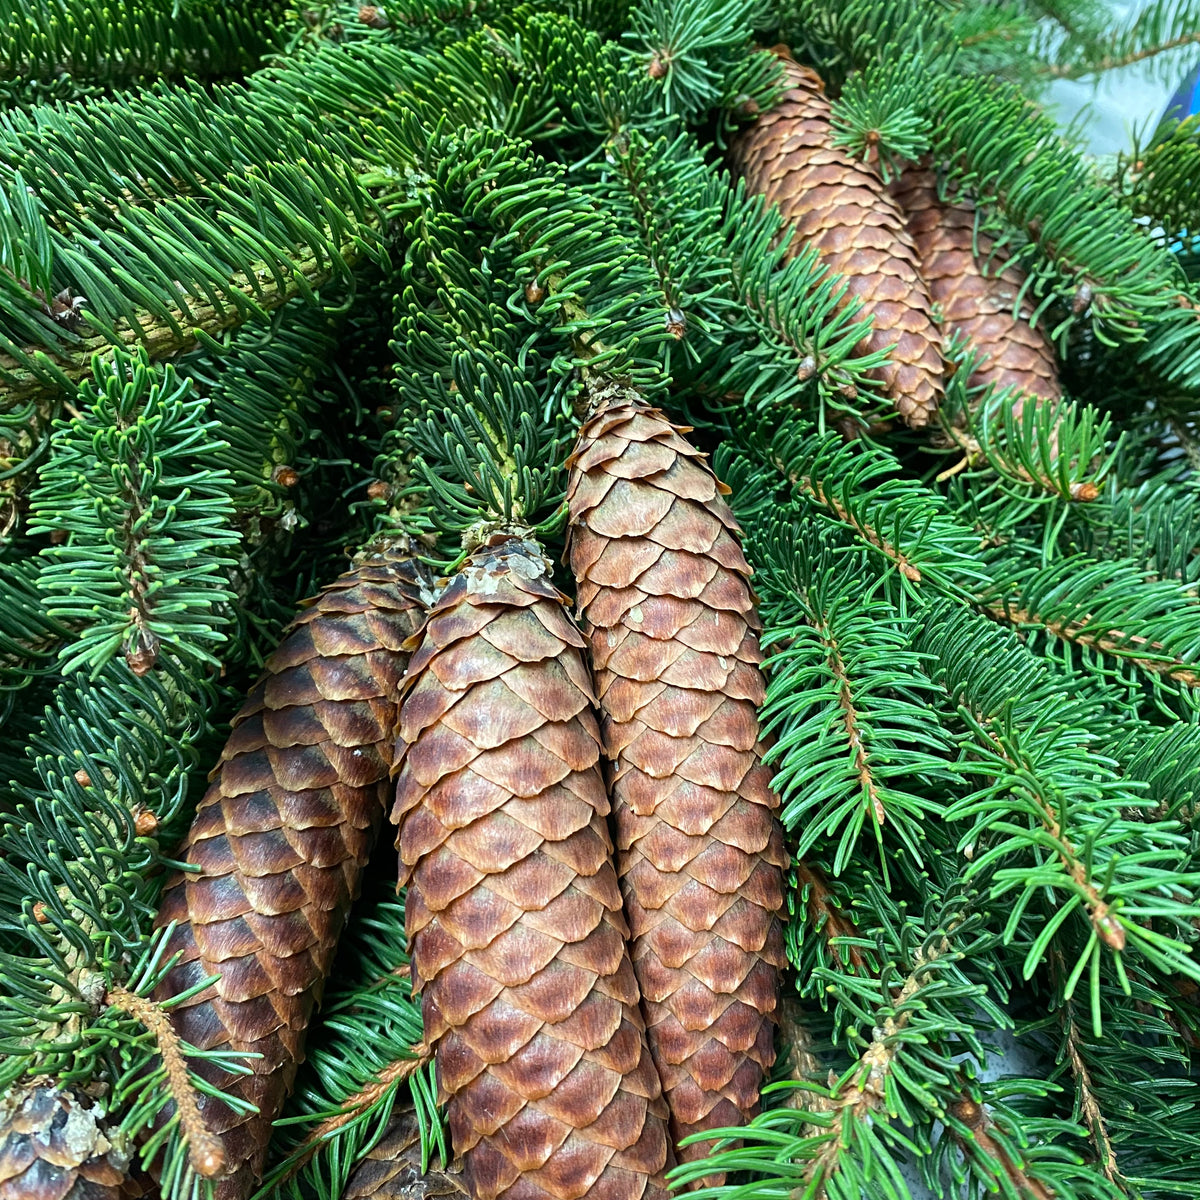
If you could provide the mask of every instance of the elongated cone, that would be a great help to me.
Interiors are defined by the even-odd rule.
[[[669,1161],[665,1102],[646,1044],[613,863],[593,692],[582,654],[584,642],[547,577],[549,568],[536,544],[499,535],[474,553],[434,606],[405,685],[401,714],[395,811],[415,983],[423,992],[425,1039],[435,1048],[439,1087],[446,1099],[455,1152],[464,1156],[468,1187],[475,1200],[666,1200],[661,1173]]]
[[[156,993],[159,999],[179,994],[213,973],[220,980],[170,1011],[178,1034],[200,1049],[223,1048],[260,1054],[249,1076],[234,1076],[196,1059],[192,1065],[220,1088],[258,1105],[259,1114],[242,1114],[207,1096],[199,1100],[204,1121],[225,1143],[227,1177],[217,1187],[222,1200],[245,1196],[261,1169],[269,1133],[302,1059],[305,1028],[322,989],[341,930],[386,807],[399,686],[408,658],[400,647],[418,626],[422,613],[420,577],[405,545],[395,544],[368,551],[297,618],[239,713],[182,850],[184,860],[200,869],[169,881],[157,919],[159,926],[178,921],[166,954],[183,953]]]
[[[873,321],[872,332],[856,348],[859,354],[894,346],[889,361],[879,372],[886,393],[906,423],[914,427],[926,425],[942,397],[944,366],[929,294],[921,278],[916,252],[902,216],[876,173],[833,145],[830,105],[817,72],[797,64],[779,47],[788,87],[777,107],[764,114],[736,139],[731,150],[732,165],[745,177],[749,190],[775,203],[795,232],[794,251],[812,244],[825,264],[848,280],[848,297],[858,297]]]
[[[465,1200],[467,1193],[460,1169],[438,1170],[431,1165],[425,1173],[421,1172],[421,1146],[419,1125],[414,1111],[409,1107],[394,1117],[382,1139],[368,1153],[351,1175],[341,1196],[341,1200]]]
[[[617,860],[651,1048],[662,1079],[676,1139],[711,1128],[739,1125],[756,1110],[763,1074],[772,1065],[776,994],[784,956],[779,918],[786,856],[755,709],[765,699],[754,600],[733,514],[721,497],[726,490],[678,429],[630,389],[612,385],[598,391],[570,463],[568,554],[577,581],[579,612],[592,654],[615,817]],[[702,1157],[710,1149],[703,1143],[680,1151],[685,1158]]]
[[[1029,324],[1027,311],[1014,316],[1014,307],[1026,278],[1017,263],[996,264],[1004,269],[986,275],[979,262],[988,260],[995,241],[984,233],[975,234],[975,208],[967,199],[939,200],[936,172],[924,164],[907,167],[890,188],[902,208],[919,255],[922,273],[933,301],[941,306],[944,329],[960,331],[984,358],[969,380],[973,386],[1017,387],[1019,405],[1024,397],[1055,401],[1062,396],[1054,350],[1043,332]]]
[[[116,1146],[104,1124],[102,1111],[88,1096],[49,1085],[35,1085],[9,1093],[0,1105],[0,1200],[120,1200],[130,1158],[127,1151]]]

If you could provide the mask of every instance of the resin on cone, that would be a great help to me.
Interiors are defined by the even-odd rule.
[[[993,262],[986,273],[980,263],[988,263],[995,243],[986,233],[976,233],[975,206],[963,198],[948,201],[939,199],[936,171],[925,165],[908,166],[890,188],[902,208],[919,255],[922,273],[933,301],[940,306],[944,330],[961,332],[981,359],[969,382],[972,387],[1016,388],[1017,415],[1026,397],[1057,402],[1062,395],[1054,349],[1042,331],[1029,323],[1028,311],[1013,313],[1025,281],[1024,273],[1016,263]]]
[[[733,515],[721,495],[726,490],[679,429],[630,389],[612,385],[593,391],[592,409],[570,461],[568,558],[577,580],[579,615],[591,649],[615,817],[617,862],[651,1047],[669,1105],[675,1139],[712,1128],[740,1125],[756,1111],[764,1073],[772,1066],[778,980],[785,961],[779,922],[786,856],[768,769],[763,766],[757,706],[765,699],[755,602]],[[681,1158],[700,1158],[711,1150],[703,1143],[680,1150]]]
[[[104,1125],[102,1109],[88,1096],[49,1085],[34,1085],[24,1089],[13,1089],[0,1104],[0,1200],[121,1200],[130,1154],[116,1145]]]
[[[401,709],[395,810],[415,985],[422,993],[426,1041],[435,1048],[439,1090],[447,1105],[455,1152],[464,1156],[467,1185],[474,1200],[666,1200],[662,1172],[670,1163],[665,1104],[646,1044],[606,820],[610,808],[600,768],[600,740],[581,636],[548,578],[549,566],[535,543],[496,534],[451,581],[433,609],[412,662]]]
[[[833,145],[831,109],[820,77],[809,68],[798,65],[779,47],[787,88],[777,106],[764,114],[735,140],[730,156],[751,192],[765,195],[795,231],[794,248],[812,245],[829,268],[844,277],[848,285],[846,298],[857,297],[872,320],[872,332],[856,347],[860,354],[891,347],[889,361],[879,372],[884,391],[906,423],[914,427],[927,425],[943,394],[944,365],[930,297],[920,274],[916,251],[900,211],[874,170]]]
[[[178,921],[165,954],[182,954],[155,994],[160,999],[179,994],[212,974],[220,979],[170,1012],[180,1036],[202,1050],[218,1048],[262,1054],[248,1062],[253,1074],[237,1077],[194,1059],[193,1067],[223,1090],[254,1103],[260,1113],[243,1114],[208,1096],[199,1098],[205,1125],[225,1142],[226,1174],[216,1189],[221,1200],[245,1196],[260,1173],[270,1133],[303,1056],[304,1033],[326,978],[344,921],[386,809],[399,685],[408,659],[401,647],[419,625],[423,613],[420,576],[405,544],[367,551],[298,618],[274,653],[238,715],[182,850],[183,860],[200,869],[169,880],[157,920],[160,927]]]

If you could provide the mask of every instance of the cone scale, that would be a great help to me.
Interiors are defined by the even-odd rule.
[[[568,557],[577,581],[579,615],[592,655],[614,813],[617,859],[650,1044],[669,1104],[675,1140],[708,1129],[742,1124],[756,1111],[764,1073],[772,1066],[777,986],[785,962],[780,925],[785,854],[769,772],[763,767],[757,707],[765,698],[754,601],[733,515],[722,498],[723,487],[679,429],[629,389],[611,385],[597,393],[570,463]],[[703,1157],[711,1149],[703,1143],[680,1150],[684,1159]]]
[[[732,165],[745,177],[748,189],[774,203],[793,230],[795,251],[812,244],[827,267],[846,278],[846,300],[857,297],[872,320],[871,333],[858,344],[857,352],[863,354],[890,347],[889,362],[878,371],[884,391],[906,423],[915,427],[926,425],[942,399],[944,370],[930,296],[921,278],[917,254],[903,218],[876,173],[833,145],[831,109],[820,77],[779,50],[787,88],[776,107],[765,113],[736,139],[731,150]]]
[[[395,810],[414,982],[422,997],[426,1041],[436,1050],[438,1085],[473,1200],[666,1200],[662,1172],[670,1164],[665,1105],[645,1040],[606,819],[609,806],[600,767],[601,747],[581,636],[548,578],[549,566],[535,543],[500,534],[474,552],[435,604],[413,657],[401,707]]]
[[[407,549],[400,547],[365,554],[300,616],[270,659],[237,718],[180,855],[197,870],[169,880],[157,920],[160,927],[177,921],[166,952],[182,956],[155,993],[159,999],[179,994],[211,974],[220,979],[170,1012],[179,1035],[199,1048],[258,1052],[250,1076],[234,1076],[196,1059],[193,1068],[222,1089],[257,1105],[259,1114],[238,1113],[211,1097],[199,1097],[204,1123],[225,1144],[226,1176],[216,1185],[219,1200],[246,1196],[262,1168],[272,1122],[282,1107],[302,1057],[305,1031],[331,964],[336,944],[385,810],[399,684],[408,658],[400,648],[418,626],[422,613],[420,580]]]
[[[985,234],[976,232],[975,208],[967,199],[940,200],[936,172],[926,165],[912,165],[891,185],[891,192],[903,210],[920,259],[921,270],[933,301],[940,306],[945,332],[960,331],[982,360],[969,381],[975,387],[1017,388],[1017,406],[1027,398],[1055,401],[1062,396],[1054,350],[1043,332],[1030,324],[1027,311],[1014,314],[1015,303],[1025,284],[1025,275],[1015,263],[1000,263],[1001,269],[984,272],[979,260],[987,261],[995,243]]]

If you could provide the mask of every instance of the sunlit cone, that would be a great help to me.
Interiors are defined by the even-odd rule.
[[[1014,307],[1026,278],[1017,264],[1001,259],[991,264],[986,275],[981,264],[988,263],[995,241],[984,232],[976,232],[975,207],[965,197],[947,201],[939,200],[936,172],[926,165],[909,166],[890,189],[903,210],[920,258],[921,270],[933,301],[941,307],[944,330],[961,332],[982,358],[969,383],[977,387],[1018,388],[1017,405],[1025,397],[1054,401],[1062,396],[1054,350],[1041,330],[1030,325],[1027,307],[1014,317]]]
[[[606,819],[609,806],[600,767],[600,740],[581,636],[548,578],[549,567],[536,544],[499,535],[474,553],[437,602],[412,662],[402,704],[395,811],[415,983],[422,993],[426,1040],[435,1048],[439,1089],[446,1100],[455,1153],[465,1156],[466,1183],[474,1200],[640,1200],[665,1200],[662,1171],[669,1161],[665,1103],[645,1040]]]
[[[569,560],[577,580],[579,613],[592,655],[615,818],[618,867],[650,1043],[670,1108],[674,1136],[743,1123],[756,1110],[763,1075],[773,1062],[776,994],[784,956],[779,920],[786,855],[762,748],[756,707],[765,699],[754,599],[734,517],[721,496],[725,490],[679,429],[628,389],[612,386],[597,393],[571,462]],[[704,1143],[680,1151],[686,1159],[708,1153]]]
[[[193,1067],[221,1088],[258,1106],[259,1115],[238,1113],[206,1096],[199,1101],[206,1126],[224,1140],[227,1177],[217,1186],[221,1199],[245,1196],[260,1171],[269,1135],[302,1058],[305,1030],[329,969],[341,930],[386,807],[399,683],[408,659],[400,647],[418,626],[422,612],[420,579],[407,550],[397,547],[367,553],[304,611],[271,657],[237,718],[180,854],[200,870],[168,881],[157,923],[178,922],[167,951],[183,955],[155,994],[159,999],[181,993],[211,974],[220,980],[170,1011],[179,1035],[199,1048],[258,1052],[250,1077],[234,1076],[195,1059]]]
[[[85,1095],[48,1085],[35,1085],[9,1092],[0,1105],[0,1200],[121,1200],[130,1156],[125,1148],[117,1146],[105,1126],[101,1107]]]
[[[874,171],[834,145],[830,105],[817,72],[797,64],[780,49],[787,89],[778,105],[758,118],[733,144],[730,157],[752,192],[766,195],[795,230],[794,249],[812,245],[828,267],[846,278],[849,296],[858,297],[873,320],[872,332],[857,347],[859,354],[892,346],[889,363],[879,371],[886,394],[909,426],[926,425],[942,397],[944,366],[929,294],[921,278],[916,251],[901,214]]]

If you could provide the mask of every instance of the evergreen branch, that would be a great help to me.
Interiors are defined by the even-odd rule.
[[[1119,69],[1172,53],[1200,42],[1200,7],[1191,0],[1154,0],[1143,8],[1135,9],[1129,21],[1113,29],[1110,21],[1099,35],[1083,39],[1069,37],[1058,50],[1057,61],[1038,64],[1038,70],[1047,77],[1074,79]]]
[[[762,714],[763,731],[775,740],[763,760],[777,770],[772,784],[781,797],[783,826],[798,833],[795,852],[800,859],[824,838],[838,838],[832,869],[835,875],[842,872],[866,826],[879,849],[884,879],[890,873],[884,843],[894,837],[915,862],[921,862],[921,827],[932,815],[933,805],[914,784],[946,777],[944,758],[951,746],[927,721],[927,693],[934,689],[921,670],[920,659],[908,650],[909,624],[884,601],[871,598],[865,554],[849,554],[804,514],[773,505],[771,493],[754,488],[751,464],[744,459],[721,463],[737,498],[735,511],[750,534],[746,540],[768,630],[763,639],[768,687]]]
[[[281,5],[239,0],[229,3],[158,0],[5,0],[0,5],[0,94],[16,100],[25,90],[16,85],[60,80],[66,85],[55,90],[55,99],[67,99],[83,85],[118,87],[183,75],[202,78],[234,74],[250,69],[272,45],[272,25]]]
[[[775,472],[807,507],[834,525],[850,531],[876,561],[881,561],[897,585],[890,594],[897,600],[924,584],[951,595],[965,595],[968,588],[976,589],[989,577],[979,561],[979,536],[954,518],[943,496],[906,476],[892,452],[862,441],[847,443],[836,433],[822,433],[796,417],[739,423],[730,433],[749,462],[763,464]],[[721,447],[715,459],[722,475],[729,469],[728,451]]]
[[[813,408],[813,401],[860,416],[863,407],[850,407],[863,393],[881,408],[870,374],[887,360],[886,350],[855,356],[855,349],[870,330],[870,319],[860,318],[861,301],[847,297],[847,282],[822,265],[815,248],[807,245],[792,256],[792,236],[777,208],[768,205],[763,197],[747,197],[743,180],[728,192],[725,233],[733,291],[745,310],[743,341],[729,348],[720,391],[733,393],[752,410],[776,409],[791,405]]]
[[[167,1083],[177,1111],[187,1145],[190,1162],[196,1174],[204,1178],[212,1178],[220,1174],[225,1164],[224,1148],[220,1138],[210,1132],[205,1125],[198,1106],[179,1038],[163,1008],[152,1000],[121,986],[108,988],[105,999],[108,1004],[129,1014],[153,1034],[166,1072]]]
[[[136,675],[150,671],[165,651],[188,663],[218,665],[205,643],[220,644],[229,616],[218,607],[233,596],[224,585],[233,562],[226,549],[239,541],[228,525],[233,514],[229,475],[214,464],[214,422],[206,419],[205,402],[192,394],[189,382],[178,380],[173,367],[153,368],[144,349],[132,360],[118,353],[111,363],[94,362],[95,384],[80,389],[81,415],[57,425],[50,458],[32,502],[33,530],[67,533],[67,541],[46,548],[40,582],[50,615],[85,629],[78,641],[64,648],[64,674],[83,667],[96,672],[115,654],[122,653]]]
[[[1071,1006],[1067,1002],[1060,1011],[1060,1018],[1064,1025],[1068,1058],[1077,1086],[1077,1104],[1092,1141],[1102,1171],[1107,1179],[1115,1184],[1122,1181],[1114,1148],[1102,1110],[1094,1092],[1091,1075],[1081,1052],[1079,1029],[1071,1014]],[[1067,971],[1057,948],[1053,953],[1055,961],[1064,978]]]
[[[958,844],[972,855],[966,879],[990,875],[994,899],[1017,890],[1005,927],[1004,940],[1010,943],[1022,928],[1032,930],[1022,970],[1030,978],[1072,914],[1078,910],[1087,920],[1087,939],[1073,966],[1063,999],[1069,1000],[1086,965],[1092,964],[1092,1022],[1101,1020],[1098,994],[1101,946],[1112,952],[1118,977],[1125,980],[1121,952],[1136,947],[1158,970],[1196,976],[1200,969],[1190,956],[1194,877],[1186,842],[1169,822],[1132,819],[1127,814],[1148,808],[1147,799],[1094,750],[1087,714],[1099,704],[1095,697],[1065,695],[1065,684],[1030,655],[1020,673],[1013,673],[1014,657],[1022,657],[1014,635],[994,628],[967,610],[954,611],[932,609],[914,647],[935,656],[934,678],[956,705],[967,727],[960,768],[987,781],[946,808],[946,821],[973,820]],[[1067,897],[1039,921],[1030,910],[1035,898],[1060,892]],[[1175,927],[1177,937],[1163,935],[1154,923],[1161,918]]]
[[[966,1135],[955,1129],[953,1134],[965,1155],[977,1149],[988,1160],[993,1173],[1003,1173],[1010,1188],[1025,1200],[1054,1200],[1055,1194],[1045,1183],[1032,1176],[1006,1145],[1007,1139],[998,1137],[998,1126],[985,1105],[969,1096],[965,1096],[951,1106],[951,1115],[969,1131]]]

